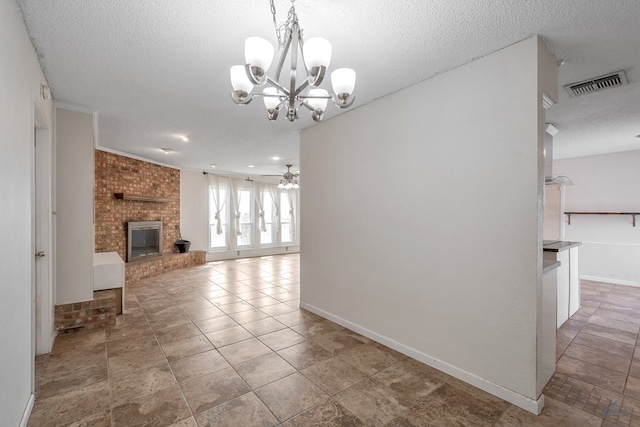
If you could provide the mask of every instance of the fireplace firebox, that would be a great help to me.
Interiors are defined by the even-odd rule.
[[[139,221],[137,222],[128,222],[127,255],[127,262],[139,260],[162,255],[162,221]]]

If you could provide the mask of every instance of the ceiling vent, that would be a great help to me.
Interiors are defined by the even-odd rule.
[[[594,78],[580,82],[574,83],[564,86],[570,96],[575,97],[603,90],[626,85],[627,81],[626,76],[624,71],[619,71],[615,73]]]

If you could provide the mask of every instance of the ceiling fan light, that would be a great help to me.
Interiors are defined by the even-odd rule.
[[[255,67],[260,70],[259,76],[266,73],[270,66],[273,59],[274,51],[273,45],[265,39],[260,37],[248,37],[245,42],[245,62],[253,67]]]
[[[253,85],[246,74],[245,67],[241,65],[233,65],[230,70],[230,75],[231,83],[235,93],[239,98],[243,98],[252,92],[254,86]]]
[[[318,37],[313,37],[305,42],[303,46],[303,53],[305,64],[308,70],[313,73],[313,68],[323,66],[327,69],[331,61],[332,48],[330,42],[324,38]]]
[[[353,92],[355,87],[356,75],[355,71],[349,68],[340,68],[333,71],[331,75],[332,86],[336,95],[340,96],[344,94],[351,95]]]

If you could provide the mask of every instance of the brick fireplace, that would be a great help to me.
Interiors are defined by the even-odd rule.
[[[205,262],[205,251],[192,251],[181,255],[174,243],[180,237],[177,228],[180,223],[180,171],[175,169],[99,150],[95,150],[95,252],[117,252],[123,260],[127,261],[127,223],[141,221],[162,221],[162,256],[154,259],[144,260],[127,263],[125,267],[126,282],[134,281],[144,277]],[[117,199],[113,193],[119,193],[149,196],[163,201],[149,201]]]

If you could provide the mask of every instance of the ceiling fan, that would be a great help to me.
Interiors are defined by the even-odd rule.
[[[290,164],[286,164],[287,171],[281,175],[261,175],[264,176],[281,176],[280,182],[277,188],[286,189],[298,189],[299,185],[296,178],[299,177],[299,174],[293,174],[289,169],[293,166]]]

